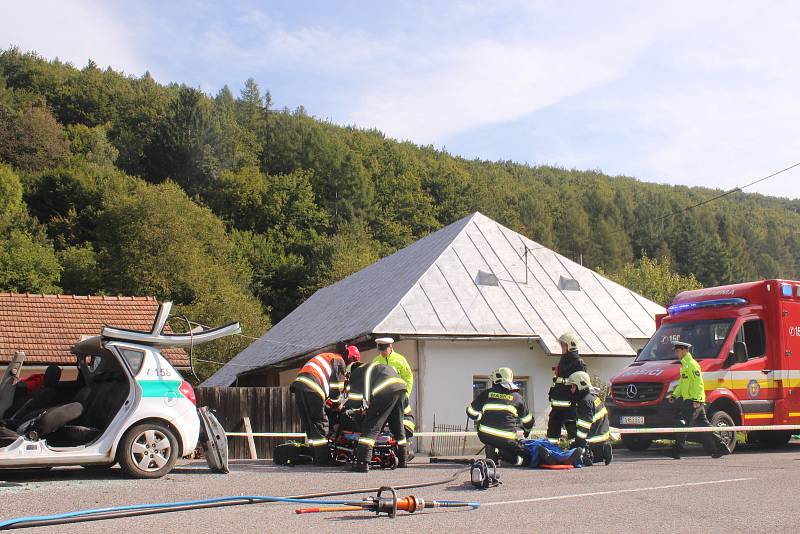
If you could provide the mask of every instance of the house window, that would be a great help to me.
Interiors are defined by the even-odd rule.
[[[475,376],[473,379],[473,400],[483,391],[491,387],[491,382],[488,376]],[[527,397],[528,383],[528,377],[516,377],[514,381],[515,385],[519,388],[519,392],[523,398],[527,403],[528,395]]]

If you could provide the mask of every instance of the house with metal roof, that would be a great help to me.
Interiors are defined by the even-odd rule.
[[[375,353],[374,339],[389,335],[397,340],[394,349],[407,357],[416,377],[412,400],[419,428],[429,429],[435,418],[437,423],[463,424],[465,407],[487,383],[490,372],[501,365],[511,367],[539,425],[543,425],[554,368],[561,353],[557,337],[568,330],[576,334],[591,375],[605,381],[629,363],[655,330],[655,314],[664,313],[664,308],[479,213],[474,213],[392,254],[330,286],[322,288],[202,384],[206,386],[285,385],[295,378],[297,368],[312,354],[332,348],[338,340],[357,344],[368,362]]]

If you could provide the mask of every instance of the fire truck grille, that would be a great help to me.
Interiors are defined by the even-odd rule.
[[[648,402],[657,400],[660,396],[665,384],[653,383],[624,383],[622,384],[615,384],[612,389],[614,399],[624,402]]]

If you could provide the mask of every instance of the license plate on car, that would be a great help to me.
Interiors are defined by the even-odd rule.
[[[644,425],[645,421],[643,416],[620,416],[620,424],[627,425]]]

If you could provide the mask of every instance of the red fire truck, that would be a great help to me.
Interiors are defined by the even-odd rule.
[[[703,370],[709,419],[716,426],[745,425],[800,425],[800,281],[766,280],[683,292],[675,297],[666,314],[657,317],[657,331],[631,364],[612,378],[610,395],[606,402],[612,426],[619,428],[675,427],[674,415],[666,400],[677,384],[681,364],[672,351],[672,343],[679,340],[692,344],[692,354]],[[791,439],[792,431],[760,431],[748,433],[749,439],[768,445],[784,445]],[[652,434],[622,434],[623,444],[631,450],[645,450],[659,436]],[[735,434],[730,432],[721,434],[732,451],[735,446]]]

